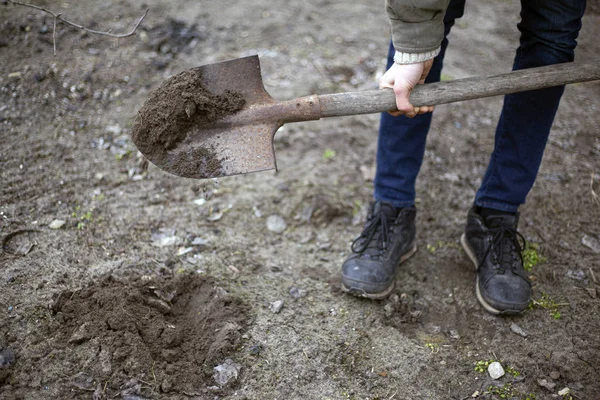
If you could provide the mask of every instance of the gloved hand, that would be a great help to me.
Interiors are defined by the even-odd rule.
[[[387,70],[379,80],[379,88],[392,88],[396,96],[396,102],[398,110],[389,113],[394,116],[405,115],[410,118],[412,118],[419,114],[434,111],[434,106],[428,106],[414,107],[409,100],[410,93],[416,84],[423,84],[433,64],[433,58],[422,63],[408,64],[402,64],[394,63],[391,68]]]

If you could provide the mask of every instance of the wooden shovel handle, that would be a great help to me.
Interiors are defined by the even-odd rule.
[[[566,63],[515,71],[503,74],[485,77],[476,77],[422,85],[418,85],[413,91],[410,97],[411,102],[414,106],[435,105],[538,89],[580,82],[600,80],[600,60],[594,61]],[[327,117],[374,113],[388,111],[397,110],[393,91],[389,89],[321,95],[318,96],[321,112],[321,117]]]

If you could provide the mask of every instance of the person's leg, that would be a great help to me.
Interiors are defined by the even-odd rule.
[[[371,205],[366,224],[361,234],[352,244],[352,254],[343,262],[341,289],[346,292],[368,298],[379,299],[387,297],[394,287],[394,279],[399,265],[415,253],[416,249],[415,239],[416,233],[415,223],[416,209],[412,206],[414,202],[414,183],[422,161],[426,137],[431,121],[431,114],[424,114],[411,119],[404,117],[393,117],[385,112],[381,118],[377,160],[377,173],[375,181],[375,202]],[[453,0],[446,14],[445,22],[447,35],[455,19],[462,15],[465,0]],[[441,72],[443,58],[448,41],[444,39],[441,53],[436,59],[426,81],[430,82],[439,81]],[[394,52],[393,46],[389,47],[388,68],[392,65]]]
[[[482,207],[511,212],[516,212],[519,206],[524,203],[537,175],[544,150],[559,103],[564,90],[564,86],[512,94],[505,96],[502,112],[496,130],[495,145],[488,168],[475,198],[475,205]],[[517,70],[573,61],[576,42],[585,8],[585,0],[540,0],[532,1],[522,0],[521,22],[517,25],[521,33],[520,44],[514,61],[513,70]]]
[[[517,211],[519,206],[523,204],[536,178],[550,130],[565,87],[561,86],[545,89],[506,95],[496,132],[495,145],[488,168],[467,219],[466,231],[460,242],[477,269],[476,293],[479,301],[486,310],[494,314],[523,312],[531,300],[531,286],[524,270],[521,255],[524,239],[517,232],[519,215]],[[513,69],[515,70],[573,61],[576,42],[585,8],[585,0],[522,0],[521,22],[517,25],[521,33],[520,44],[515,57]]]
[[[415,181],[421,166],[425,149],[426,138],[431,124],[432,113],[421,114],[413,118],[403,116],[395,117],[387,113],[382,113],[380,121],[377,155],[377,167],[374,182],[374,196],[375,200],[388,202],[396,207],[408,207],[414,205],[415,193]],[[462,17],[464,10],[465,0],[453,0],[448,7],[444,21],[445,25],[445,37],[442,43],[440,54],[435,58],[433,65],[426,79],[426,83],[436,82],[440,80],[444,57],[448,43],[447,36],[456,19]],[[393,63],[394,49],[391,42],[388,53],[387,68],[389,69]]]

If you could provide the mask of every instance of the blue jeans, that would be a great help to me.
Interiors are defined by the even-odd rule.
[[[506,95],[495,135],[495,146],[486,172],[475,198],[475,205],[510,212],[516,212],[525,199],[535,181],[552,124],[565,86],[551,88]],[[395,117],[383,112],[380,122],[377,156],[377,169],[374,185],[374,199],[391,203],[397,207],[413,206],[415,197],[415,181],[421,166],[425,149],[426,136],[430,128],[432,113],[423,114],[411,119],[403,116]],[[576,42],[585,8],[585,0],[541,0],[533,1],[521,0],[521,21],[517,26],[521,33],[520,42],[514,61],[513,70],[517,70],[573,61]],[[456,19],[463,16],[465,0],[451,0],[445,16],[445,34],[440,53],[435,60],[425,83],[440,81],[444,55],[448,44],[447,36]],[[388,69],[393,63],[394,47],[390,44],[388,56]]]

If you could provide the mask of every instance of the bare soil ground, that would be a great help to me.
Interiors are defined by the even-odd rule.
[[[66,2],[35,1],[91,28],[127,32],[147,7],[151,9],[137,36],[121,40],[91,35],[58,23],[56,35],[57,55],[52,56],[52,17],[30,9],[0,4],[0,240],[0,399],[409,399],[467,399],[477,392],[483,398],[558,398],[558,391],[568,386],[574,399],[600,399],[599,241],[600,203],[600,84],[569,85],[558,113],[536,185],[522,209],[521,230],[547,260],[531,270],[537,304],[522,317],[498,318],[485,313],[474,298],[474,270],[458,244],[464,220],[488,160],[502,99],[495,98],[437,107],[417,190],[419,253],[403,266],[397,278],[397,292],[387,301],[366,301],[339,293],[337,275],[352,238],[359,233],[371,195],[378,115],[359,116],[287,125],[275,137],[279,171],[203,181],[173,177],[152,166],[144,172],[130,137],[134,116],[150,92],[169,76],[199,65],[259,53],[266,89],[279,100],[312,94],[371,89],[382,70],[390,33],[381,2],[316,0],[304,2],[264,1],[175,2],[110,0]],[[453,29],[443,79],[508,72],[517,43],[518,1],[469,2],[465,16]],[[592,2],[580,37],[577,60],[598,59],[600,27],[597,2]],[[474,368],[477,362],[497,360],[514,370],[496,382]],[[218,381],[214,366],[233,365],[230,382]],[[280,233],[267,229],[267,220],[272,221],[286,222]],[[511,331],[512,323],[528,332],[525,338]],[[274,301],[284,301],[280,313],[271,311]],[[55,220],[66,221],[59,230],[48,227]]]

